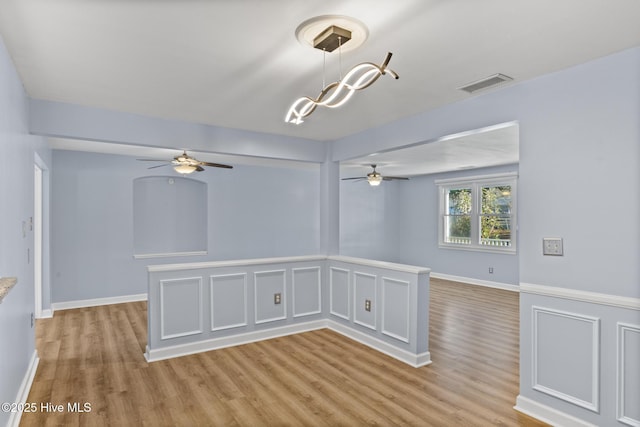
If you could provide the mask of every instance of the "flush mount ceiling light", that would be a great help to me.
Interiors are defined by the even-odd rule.
[[[367,62],[356,65],[337,81],[325,86],[323,77],[323,86],[321,92],[315,99],[305,96],[298,99],[292,104],[284,120],[289,123],[300,124],[319,106],[324,106],[330,108],[336,108],[347,102],[356,91],[364,89],[371,85],[381,76],[387,74],[397,80],[399,76],[392,70],[387,67],[393,53],[388,53],[382,64],[378,65]],[[332,52],[337,49],[341,58],[342,51],[352,50],[360,46],[366,39],[368,35],[367,29],[361,22],[349,17],[331,15],[318,17],[304,22],[296,29],[296,36],[301,43],[325,52]]]

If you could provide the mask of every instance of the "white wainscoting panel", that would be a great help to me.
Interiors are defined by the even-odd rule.
[[[598,318],[536,306],[532,306],[533,317],[532,358],[533,389],[595,412],[599,412],[599,386],[600,322]]]
[[[617,420],[629,426],[640,427],[640,325],[635,325],[617,322],[617,384],[618,388],[617,395]]]
[[[329,275],[330,282],[329,286],[330,298],[330,314],[347,320],[350,320],[350,295],[351,295],[349,283],[350,270],[336,267],[330,267]]]
[[[202,277],[189,277],[191,278],[167,279],[160,281],[160,314],[161,340],[199,334],[202,333]]]
[[[221,330],[245,326],[247,325],[247,273],[238,273],[234,274],[214,275],[210,276],[210,289],[211,331]]]
[[[386,335],[404,342],[409,343],[410,319],[411,310],[410,309],[410,284],[409,282],[383,277],[382,280],[382,333]]]
[[[313,267],[292,268],[292,288],[293,310],[293,317],[299,317],[317,314],[321,314],[321,269],[318,265]]]
[[[377,307],[378,301],[376,300],[377,290],[377,277],[376,275],[359,272],[354,272],[354,323],[375,330],[377,329]],[[365,300],[371,300],[371,311],[365,311]]]
[[[255,323],[258,324],[287,319],[286,306],[286,270],[281,270],[259,271],[254,273],[254,289]],[[281,304],[274,304],[274,294],[281,293]]]

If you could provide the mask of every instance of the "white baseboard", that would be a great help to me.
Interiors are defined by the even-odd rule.
[[[520,292],[520,287],[517,285],[508,284],[499,282],[488,281],[460,276],[451,275],[440,273],[435,272],[431,272],[430,277],[446,280],[454,281],[469,284],[511,291],[516,292]]]
[[[568,414],[562,412],[548,406],[539,403],[531,399],[519,395],[516,400],[516,405],[514,409],[522,413],[554,426],[573,427],[598,427],[595,425],[587,422]]]
[[[34,350],[26,372],[17,394],[14,402],[18,404],[22,404],[27,402],[28,396],[36,373],[39,362],[39,358],[36,350]],[[18,427],[21,419],[22,411],[11,412],[7,426],[8,427]]]
[[[212,339],[208,340],[161,348],[151,350],[147,347],[145,354],[145,358],[148,362],[152,362],[177,357],[235,346],[290,335],[315,330],[327,328],[327,320],[318,320],[279,327]]]
[[[55,311],[80,308],[98,306],[116,304],[140,301],[147,301],[147,293],[143,294],[127,295],[123,296],[99,298],[93,299],[69,301],[65,302],[52,303],[52,312]]]
[[[430,354],[428,351],[420,354],[414,354],[396,347],[376,338],[334,321],[328,319],[328,328],[342,335],[396,359],[416,368],[425,366],[431,363]]]
[[[315,321],[301,323],[263,330],[203,341],[155,349],[147,348],[144,356],[147,362],[152,362],[235,346],[290,335],[326,328],[330,329],[348,338],[366,345],[371,348],[417,368],[431,364],[430,353],[426,352],[417,355],[395,347],[385,342],[334,321],[324,319]]]
[[[43,319],[52,318],[53,316],[54,310],[52,309],[43,309],[40,314],[37,318],[38,319]]]

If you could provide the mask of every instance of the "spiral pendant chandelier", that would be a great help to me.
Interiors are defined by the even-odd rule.
[[[393,54],[389,52],[381,65],[368,62],[361,63],[353,67],[339,80],[323,87],[318,96],[314,98],[303,96],[294,101],[286,114],[285,121],[289,123],[298,124],[303,123],[304,119],[313,113],[318,106],[330,108],[336,108],[345,104],[357,91],[365,89],[373,84],[381,75],[388,75],[396,79],[400,78],[397,73],[387,67]],[[340,49],[340,55],[343,46],[352,39],[352,32],[337,25],[331,25],[315,36],[313,40],[313,47],[327,52],[331,52],[336,49]],[[302,24],[296,32],[300,40],[301,30],[312,28],[308,22],[318,22],[317,18]],[[329,19],[336,17],[318,17]],[[345,16],[340,19],[347,19]],[[360,44],[365,40],[361,39]]]

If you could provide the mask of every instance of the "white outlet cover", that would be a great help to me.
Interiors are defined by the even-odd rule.
[[[562,238],[543,238],[543,255],[562,256],[563,254],[563,242]]]

